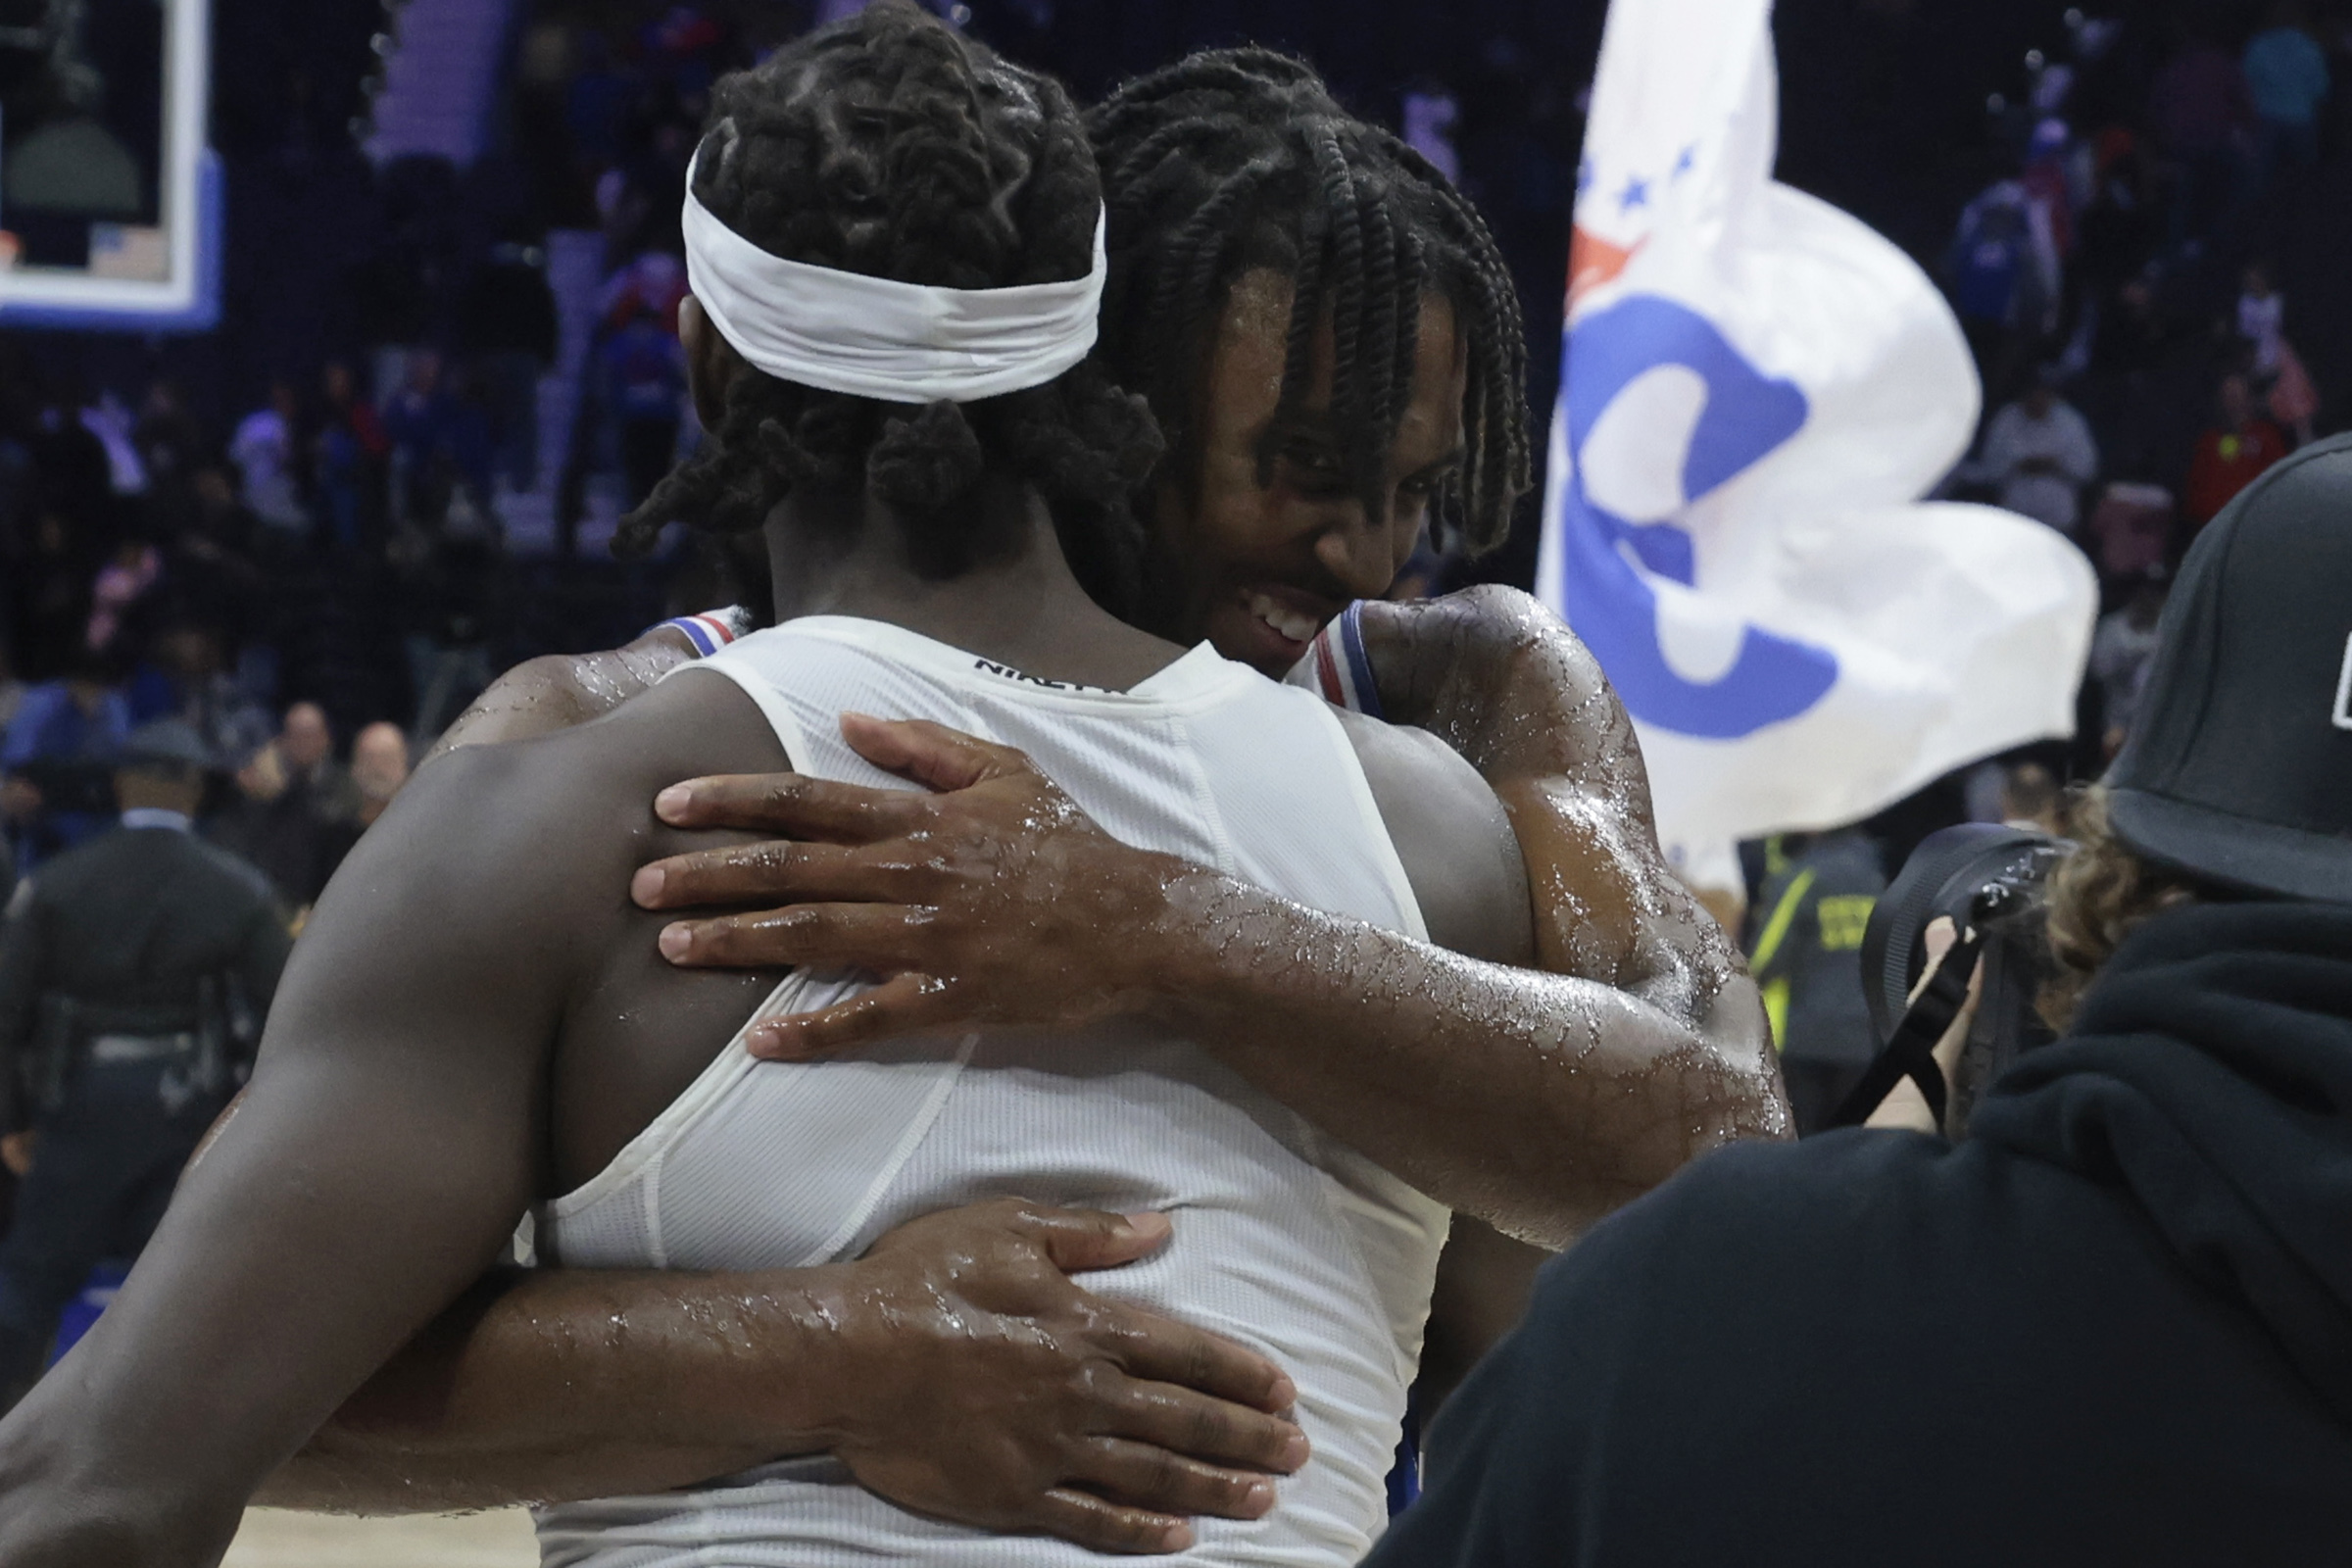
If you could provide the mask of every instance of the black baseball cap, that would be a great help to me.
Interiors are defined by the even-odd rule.
[[[155,719],[129,732],[122,748],[119,762],[125,768],[154,767],[202,771],[219,769],[219,760],[193,726],[177,718]]]
[[[2106,776],[2111,826],[2120,838],[2146,858],[2230,889],[2254,894],[2352,903],[2352,435],[2311,444],[2275,466],[2230,504],[2192,546],[2164,614],[2137,725]]]

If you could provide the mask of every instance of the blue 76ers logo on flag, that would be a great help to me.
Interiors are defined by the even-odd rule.
[[[1633,295],[1576,321],[1568,336],[1562,381],[1571,472],[1561,497],[1560,529],[1565,551],[1562,590],[1566,619],[1598,660],[1633,716],[1660,728],[1705,738],[1734,739],[1806,711],[1835,686],[1839,667],[1832,651],[1746,624],[1729,667],[1711,681],[1689,678],[1672,667],[1660,643],[1658,593],[1633,561],[1660,578],[1696,588],[1695,545],[1691,533],[1666,519],[1621,517],[1594,500],[1589,489],[1587,445],[1603,415],[1631,383],[1660,367],[1678,367],[1695,376],[1705,394],[1679,470],[1683,507],[1700,501],[1792,438],[1805,424],[1809,403],[1796,385],[1762,374],[1698,313],[1655,295]]]

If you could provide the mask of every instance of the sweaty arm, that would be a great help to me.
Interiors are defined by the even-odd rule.
[[[1719,1143],[1789,1130],[1757,992],[1729,942],[1662,863],[1632,725],[1582,645],[1526,595],[1485,590],[1364,619],[1392,718],[1421,724],[1475,769],[1506,810],[1533,893],[1533,955],[1506,955],[1466,938],[1467,954],[1306,909],[1230,877],[1130,848],[1100,832],[1019,756],[926,726],[845,721],[845,735],[868,758],[945,793],[896,799],[799,777],[699,780],[665,793],[657,809],[674,826],[749,828],[825,842],[700,852],[644,868],[634,893],[650,908],[780,903],[764,913],[682,919],[662,935],[664,955],[684,964],[852,963],[896,976],[876,991],[822,1012],[761,1026],[762,1050],[804,1057],[904,1030],[976,1021],[1061,1021],[1138,1007],[1171,1018],[1261,1087],[1443,1202],[1523,1240],[1554,1248]],[[1407,791],[1382,801],[1401,852],[1411,853]]]
[[[1730,939],[1666,866],[1657,842],[1645,771],[1632,722],[1589,650],[1539,602],[1515,590],[1491,585],[1417,604],[1364,606],[1361,622],[1386,711],[1393,720],[1430,729],[1474,765],[1506,807],[1531,875],[1539,965],[1551,974],[1605,986],[1634,1004],[1616,1038],[1627,1048],[1601,1069],[1645,1080],[1632,1095],[1649,1110],[1648,1142],[1670,1168],[1715,1145],[1743,1137],[1788,1137],[1793,1132],[1757,991]],[[1611,1143],[1641,1140],[1640,1111],[1629,1106]]]
[[[18,1565],[207,1564],[223,1550],[253,1491],[371,1371],[484,1272],[537,1191],[548,1058],[581,934],[561,911],[599,907],[562,881],[593,871],[545,851],[546,819],[478,810],[481,798],[511,794],[510,758],[487,752],[427,770],[364,840],[319,906],[275,998],[255,1074],[239,1109],[188,1172],[157,1235],[100,1324],[0,1425],[0,1562]]]

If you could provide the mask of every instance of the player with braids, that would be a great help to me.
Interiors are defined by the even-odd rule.
[[[1168,446],[1129,506],[1144,534],[1091,526],[1100,499],[1067,500],[1054,521],[1090,591],[1149,628],[1279,675],[1298,664],[1333,700],[1427,729],[1475,766],[1507,808],[1531,884],[1537,966],[1469,961],[1385,930],[1301,910],[1230,877],[1120,846],[1018,753],[931,729],[861,728],[870,755],[937,788],[917,831],[884,821],[878,795],[806,778],[703,778],[662,794],[658,814],[671,827],[740,827],[821,843],[703,850],[649,869],[631,888],[641,907],[696,911],[663,930],[662,955],[689,970],[835,958],[897,977],[861,998],[757,1032],[759,1051],[809,1059],[904,1031],[1010,1021],[1054,1025],[1115,1008],[1193,1029],[1234,1072],[1458,1211],[1456,1228],[1505,1272],[1527,1269],[1494,1230],[1552,1247],[1721,1142],[1788,1131],[1759,1000],[1734,950],[1662,864],[1633,727],[1586,649],[1528,596],[1490,587],[1420,605],[1374,604],[1428,522],[1476,549],[1498,541],[1528,481],[1521,346],[1509,281],[1468,203],[1390,137],[1346,117],[1304,64],[1249,49],[1201,55],[1123,88],[1091,117],[1109,205],[1109,268],[1097,368],[1150,396]],[[607,1484],[663,1487],[692,1476],[699,1455],[648,1432],[625,1391],[707,1384],[712,1362],[788,1382],[803,1342],[743,1324],[742,1306],[774,1287],[753,1276],[644,1276],[584,1287],[546,1269],[418,1342],[378,1379],[403,1417],[389,1443],[370,1445],[382,1405],[346,1412],[325,1454],[290,1468],[281,1500],[353,1506],[481,1505]],[[628,651],[524,666],[457,730],[466,744],[534,734],[599,710],[692,652],[660,631]],[[1191,1486],[1236,1450],[1159,1442],[1184,1489],[1117,1497],[1129,1546],[1152,1544],[1135,1505],[1225,1515],[1238,1507]],[[1484,1291],[1467,1324],[1441,1304],[1430,1348],[1461,1358],[1510,1317],[1508,1292]],[[972,1508],[969,1494],[934,1505],[957,1517],[1058,1529],[1030,1497]],[[595,1464],[550,1465],[548,1450],[586,1432],[603,1444]],[[978,1349],[928,1363],[944,1380],[989,1358]],[[735,1398],[719,1400],[732,1431],[758,1420]]]
[[[1122,383],[1146,392],[1170,440],[1178,482],[1200,456],[1193,442],[1201,372],[1234,281],[1250,268],[1269,269],[1293,279],[1276,427],[1299,412],[1310,391],[1314,333],[1326,323],[1333,339],[1329,415],[1345,435],[1343,474],[1378,525],[1388,505],[1383,468],[1409,400],[1424,296],[1446,300],[1462,326],[1468,362],[1462,468],[1438,496],[1431,523],[1480,553],[1500,543],[1531,481],[1524,345],[1516,294],[1505,265],[1477,211],[1428,162],[1391,133],[1347,114],[1303,64],[1254,47],[1201,54],[1125,85],[1088,118],[1113,204],[1102,364]],[[1262,484],[1279,456],[1270,440],[1258,453]]]

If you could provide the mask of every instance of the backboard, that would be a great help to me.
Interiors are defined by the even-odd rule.
[[[0,0],[0,325],[153,332],[204,330],[218,318],[221,211],[219,172],[206,143],[210,0]]]

